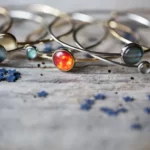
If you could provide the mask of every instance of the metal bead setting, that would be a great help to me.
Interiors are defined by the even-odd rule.
[[[129,65],[134,65],[138,63],[139,63],[142,58],[144,54],[142,47],[140,45],[133,43],[129,43],[131,44],[128,44],[122,49],[121,54],[123,62]]]
[[[141,73],[145,74],[150,73],[150,63],[146,61],[141,62],[138,66],[138,71]]]
[[[54,53],[52,58],[53,60],[54,65],[59,69],[62,71],[70,71],[74,66],[75,61],[73,56],[69,51],[62,49],[63,50],[58,50]]]

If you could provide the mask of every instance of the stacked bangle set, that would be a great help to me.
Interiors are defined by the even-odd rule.
[[[48,59],[52,61],[57,68],[62,71],[68,71],[72,70],[77,62],[97,62],[102,61],[107,64],[128,67],[137,68],[139,72],[144,73],[150,73],[150,63],[147,61],[141,61],[144,55],[149,52],[150,48],[139,44],[139,38],[135,32],[131,27],[126,25],[122,22],[117,20],[120,17],[126,17],[127,21],[136,22],[146,27],[150,27],[150,21],[142,16],[135,14],[127,12],[113,12],[105,10],[88,10],[78,11],[70,13],[62,12],[57,9],[53,8],[49,6],[38,4],[33,4],[22,8],[24,10],[8,8],[8,10],[4,8],[0,7],[0,17],[1,15],[5,23],[1,23],[0,28],[0,60],[1,64],[7,57],[7,54],[12,52],[21,50],[25,50],[27,59],[32,60],[36,58]],[[15,20],[14,19],[26,20],[34,22],[40,24],[40,29],[32,32],[26,39],[24,42],[17,41],[14,35],[8,32],[12,25]],[[97,42],[86,47],[83,46],[78,38],[78,33],[88,26],[94,25],[95,24],[103,28],[104,34],[102,38],[97,40]],[[93,51],[94,48],[104,42],[110,34],[115,38],[121,41],[126,44],[122,49],[120,53],[116,53],[97,51]],[[61,45],[61,48],[46,53],[40,50],[34,45],[39,44],[45,44],[51,42],[55,42]],[[59,28],[64,25],[69,25],[70,29],[64,33],[56,36],[53,30],[56,25],[58,29]],[[67,42],[62,41],[61,38],[71,35],[72,33],[73,40],[76,46],[74,46]],[[101,15],[101,14],[105,15],[106,14],[110,16],[107,20],[98,19],[92,16],[94,14]],[[92,57],[82,58],[75,58],[76,51],[77,52],[85,54]],[[48,24],[46,20],[43,16],[44,15],[55,17],[53,21]],[[123,36],[119,31],[127,33],[130,37]],[[36,41],[31,41],[31,37],[36,34]],[[115,59],[121,58],[121,62]],[[48,36],[47,40],[44,38]],[[61,21],[60,25],[58,23]]]

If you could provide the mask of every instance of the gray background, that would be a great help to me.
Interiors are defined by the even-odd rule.
[[[17,4],[39,3],[48,4],[54,7],[69,11],[76,10],[83,8],[91,8],[114,9],[119,9],[134,8],[139,7],[137,8],[146,7],[150,7],[150,0],[9,0],[3,1],[1,0],[0,3],[0,4],[5,5],[10,4],[14,4],[19,5]]]

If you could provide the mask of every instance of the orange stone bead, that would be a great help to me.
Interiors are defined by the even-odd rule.
[[[71,53],[66,50],[57,50],[53,55],[53,62],[55,66],[59,69],[63,71],[68,71],[72,69],[74,65],[74,58]]]

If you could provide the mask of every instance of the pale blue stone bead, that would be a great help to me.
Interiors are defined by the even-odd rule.
[[[37,56],[37,52],[36,47],[32,46],[28,46],[27,48],[26,46],[26,54],[28,59],[35,59]]]

